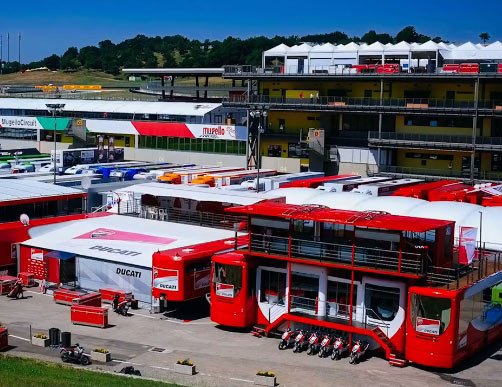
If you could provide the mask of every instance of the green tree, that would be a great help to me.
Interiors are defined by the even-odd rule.
[[[89,69],[102,69],[102,65],[100,51],[99,47],[93,46],[85,46],[80,49],[79,53],[78,58],[83,67]]]
[[[397,42],[405,41],[409,43],[416,42],[418,41],[418,37],[419,37],[414,26],[407,26],[397,33],[394,40],[397,44]]]
[[[485,43],[491,38],[489,34],[490,33],[484,32],[480,34],[479,37],[482,40],[483,44],[487,44]]]
[[[61,68],[64,69],[78,69],[81,65],[80,60],[79,62],[78,57],[79,53],[77,48],[75,47],[70,47],[66,51],[61,58]]]
[[[54,54],[50,56],[45,58],[42,62],[45,64],[43,65],[47,67],[51,70],[57,70],[61,68],[60,62],[60,58],[58,55]]]

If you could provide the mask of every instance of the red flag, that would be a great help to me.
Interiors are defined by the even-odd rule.
[[[461,227],[460,231],[459,248],[459,256],[458,258],[459,264],[463,264],[466,265],[471,263],[475,255],[475,251],[477,234],[477,227]]]

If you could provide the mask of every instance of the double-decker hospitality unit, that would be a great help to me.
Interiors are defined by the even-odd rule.
[[[350,341],[364,336],[373,349],[380,348],[392,365],[401,365],[410,362],[426,366],[451,368],[480,349],[502,337],[502,308],[492,292],[502,280],[501,252],[477,251],[465,235],[458,247],[454,247],[455,221],[400,216],[374,211],[361,212],[330,209],[319,206],[301,206],[281,203],[263,202],[229,209],[230,213],[248,216],[249,240],[248,248],[214,256],[212,265],[211,320],[222,325],[236,327],[260,325],[265,333],[290,326],[346,332]]]

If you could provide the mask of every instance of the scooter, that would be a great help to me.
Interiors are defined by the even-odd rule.
[[[293,332],[290,328],[286,328],[288,329],[282,334],[280,344],[279,342],[278,348],[279,350],[283,350],[288,348],[294,345],[295,341],[295,338],[299,331],[295,332]]]
[[[80,364],[85,366],[91,363],[90,357],[83,353],[84,349],[77,342],[75,345],[67,348],[62,348],[60,352],[62,361],[66,363],[73,362],[71,363]]]
[[[314,332],[310,337],[308,346],[307,355],[315,355],[319,349],[320,345],[319,341],[321,336],[319,332]]]
[[[7,295],[8,296],[6,297],[19,299],[19,297],[24,298],[23,289],[23,284],[21,281],[17,281],[14,285],[11,290]]]
[[[363,356],[365,355],[367,350],[369,346],[369,343],[364,342],[360,340],[357,340],[354,345],[350,354],[349,364],[358,364]]]
[[[332,336],[328,334],[325,334],[323,338],[320,345],[318,356],[321,358],[326,357],[329,355],[330,347],[332,340]]]
[[[295,338],[295,340],[293,352],[297,353],[302,351],[307,348],[308,344],[307,337],[308,333],[304,330],[300,330],[298,334]]]
[[[118,303],[117,307],[114,308],[114,312],[115,312],[123,316],[128,316],[129,304],[130,303],[126,300],[122,301],[123,302]]]
[[[340,336],[335,339],[332,350],[331,357],[332,360],[340,360],[348,350],[347,342],[344,338]]]

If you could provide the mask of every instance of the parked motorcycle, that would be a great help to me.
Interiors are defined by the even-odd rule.
[[[350,355],[349,363],[352,364],[358,364],[363,356],[365,355],[367,350],[370,344],[360,340],[356,340],[351,352]]]
[[[325,334],[321,342],[318,355],[320,358],[327,357],[329,354],[331,344],[333,339],[331,335],[327,334]]]
[[[83,353],[84,349],[78,343],[73,346],[66,348],[62,348],[60,352],[62,361],[66,363],[73,362],[71,363],[80,364],[85,366],[91,363],[90,357]]]
[[[129,308],[130,305],[128,300],[124,300],[121,302],[119,302],[119,295],[115,295],[115,296],[112,303],[114,312],[115,312],[123,316],[128,316],[128,312]]]
[[[335,338],[332,349],[331,358],[333,360],[340,360],[348,350],[348,342],[342,337],[340,336]]]
[[[295,342],[295,338],[299,332],[300,331],[296,331],[294,332],[289,328],[282,334],[280,344],[279,342],[278,348],[279,350],[283,350],[288,348],[294,346]]]
[[[308,339],[307,341],[308,334],[305,330],[300,330],[298,334],[295,338],[295,342],[293,352],[297,353],[301,352],[307,348],[308,344]]]
[[[320,338],[321,336],[319,332],[313,332],[309,339],[307,353],[307,355],[315,355],[319,349],[320,345]]]
[[[23,289],[23,284],[21,280],[17,280],[19,281],[16,281],[10,292],[6,295],[8,296],[6,297],[19,299],[19,297],[24,298]]]

